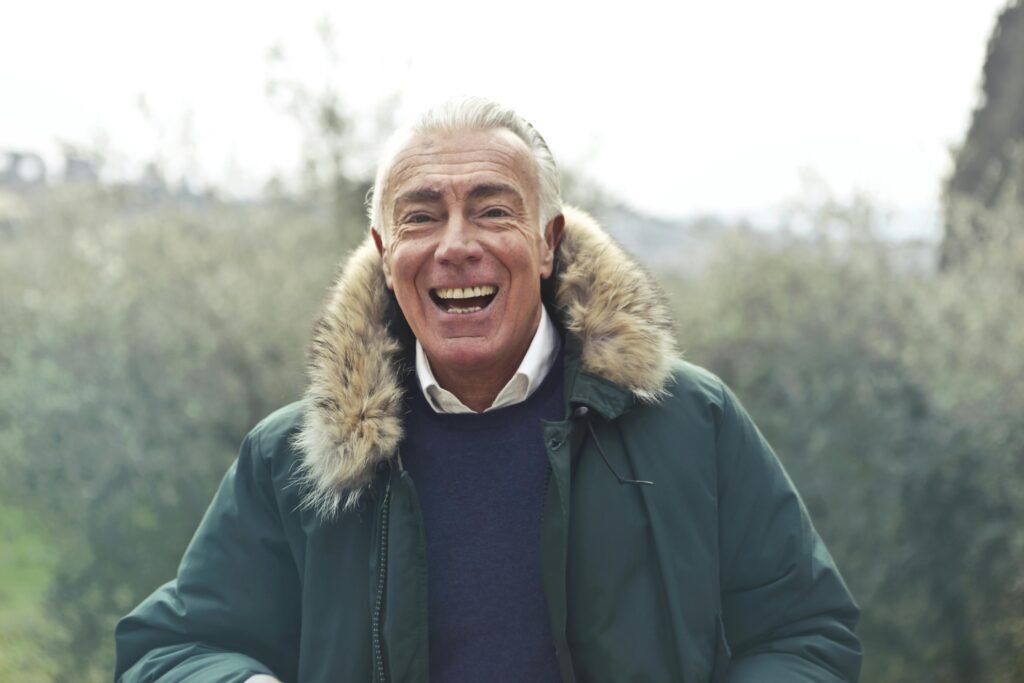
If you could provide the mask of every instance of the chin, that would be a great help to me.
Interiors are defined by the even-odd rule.
[[[448,340],[434,349],[425,347],[425,351],[433,364],[462,372],[471,372],[476,369],[485,368],[491,366],[498,360],[497,355],[487,339],[459,339],[457,340]]]

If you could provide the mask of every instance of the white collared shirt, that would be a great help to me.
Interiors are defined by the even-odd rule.
[[[518,369],[485,412],[522,402],[535,392],[551,369],[559,352],[560,343],[559,334],[542,304],[541,321],[530,345]],[[420,386],[429,405],[438,413],[471,413],[476,412],[466,406],[453,394],[438,384],[420,342],[416,340],[416,372]]]

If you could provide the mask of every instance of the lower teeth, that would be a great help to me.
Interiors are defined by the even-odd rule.
[[[471,313],[476,312],[482,310],[482,308],[478,306],[473,306],[475,307],[464,308],[450,307],[447,312],[459,314]]]

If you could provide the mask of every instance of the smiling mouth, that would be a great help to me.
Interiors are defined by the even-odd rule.
[[[438,307],[448,313],[461,314],[475,313],[488,307],[495,297],[498,291],[498,287],[493,285],[482,285],[473,287],[457,288],[435,288],[430,291],[430,297]]]

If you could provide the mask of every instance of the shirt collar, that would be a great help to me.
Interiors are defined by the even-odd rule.
[[[560,343],[558,332],[542,304],[541,309],[541,320],[537,330],[518,369],[485,412],[522,402],[536,391],[552,367],[558,354]],[[430,406],[438,413],[474,413],[453,394],[438,384],[421,344],[416,340],[416,374],[421,389]]]

